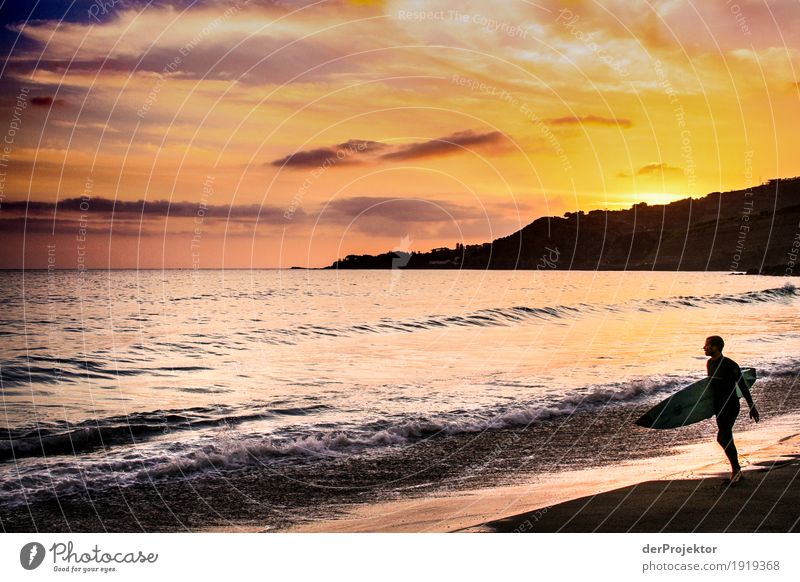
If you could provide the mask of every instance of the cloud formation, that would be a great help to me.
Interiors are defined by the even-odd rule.
[[[54,105],[61,106],[67,104],[66,100],[59,98],[55,98],[52,96],[38,96],[36,97],[32,97],[30,100],[31,105],[38,107],[50,107]]]
[[[583,125],[610,126],[617,126],[626,129],[633,127],[633,123],[630,119],[606,117],[590,114],[582,116],[569,116],[545,119],[545,123],[554,126]]]
[[[299,151],[269,162],[268,165],[285,168],[309,168],[359,164],[382,160],[395,161],[438,157],[463,152],[468,149],[501,144],[507,137],[499,132],[478,133],[472,130],[464,130],[446,136],[425,141],[399,145],[393,145],[371,140],[354,139],[332,146]]]
[[[501,143],[506,137],[499,132],[478,133],[472,130],[464,130],[447,136],[422,142],[414,143],[399,147],[395,151],[382,155],[381,159],[392,160],[407,160],[442,156],[461,152],[466,149]]]
[[[211,205],[185,201],[152,200],[125,201],[99,197],[90,199],[73,198],[63,199],[57,203],[47,202],[8,201],[3,204],[0,220],[0,230],[20,232],[25,231],[30,232],[75,233],[79,220],[86,220],[93,227],[106,228],[114,220],[114,232],[121,234],[116,223],[152,221],[169,218],[184,219],[200,219],[204,222],[241,222],[257,224],[286,224],[283,207],[256,204],[234,205]],[[308,215],[301,209],[297,209],[292,217],[295,223],[305,220]]]
[[[495,214],[495,208],[488,209],[482,206],[471,206],[436,198],[426,198],[355,196],[331,201],[318,211],[316,220],[321,224],[346,227],[351,230],[372,236],[401,236],[409,232],[430,234],[445,231],[486,230],[487,223],[491,222],[489,216]]]
[[[681,168],[667,164],[667,163],[662,162],[660,163],[650,163],[643,166],[637,170],[636,174],[642,176],[657,174],[671,173],[676,174],[683,174],[683,170]]]
[[[484,213],[481,209],[444,200],[415,198],[357,196],[353,197],[331,200],[320,212],[320,216],[323,220],[347,223],[360,216],[367,216],[371,218],[385,218],[400,222],[433,222],[456,219],[471,219],[484,217]]]
[[[0,217],[0,233],[63,235],[73,236],[80,231],[95,235],[133,237],[162,237],[166,234],[192,236],[197,225],[205,225],[208,235],[251,236],[261,227],[313,224],[339,232],[343,228],[372,236],[398,236],[408,232],[435,233],[442,231],[484,232],[488,224],[505,214],[504,204],[491,202],[488,206],[463,204],[440,198],[424,198],[373,196],[355,196],[335,199],[306,210],[296,209],[288,220],[282,207],[253,204],[231,205],[204,205],[188,201],[122,201],[99,197],[86,199],[76,198],[64,199],[57,203],[16,201],[4,203]]]
[[[365,162],[367,157],[390,147],[386,144],[375,141],[352,139],[345,142],[331,146],[296,152],[270,162],[269,165],[278,167],[301,168],[311,168],[336,165],[351,165]]]

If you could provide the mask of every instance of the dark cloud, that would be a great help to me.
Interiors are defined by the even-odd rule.
[[[212,233],[228,236],[252,236],[256,228],[305,224],[311,216],[300,208],[294,210],[289,221],[285,215],[286,208],[253,204],[228,205],[220,204],[202,206],[195,202],[170,202],[166,200],[144,201],[116,201],[105,198],[94,198],[84,201],[79,198],[69,198],[56,204],[51,202],[28,202],[20,201],[4,202],[0,214],[0,235],[9,234],[14,236],[42,234],[74,236],[84,230],[88,236],[159,237],[179,235],[192,236],[200,223]]]
[[[363,163],[366,157],[390,147],[387,145],[376,141],[352,139],[346,142],[329,147],[316,148],[311,150],[300,151],[268,163],[268,165],[279,167],[302,168],[330,167],[331,166]]]
[[[545,123],[555,126],[580,125],[616,126],[627,129],[633,126],[633,122],[630,119],[605,117],[590,114],[583,116],[569,116],[556,118],[544,119]]]
[[[85,231],[86,235],[108,236],[112,233],[118,236],[135,236],[164,235],[164,229],[151,228],[139,221],[121,221],[115,220],[113,223],[105,217],[98,217],[82,222],[73,217],[41,218],[27,216],[29,217],[0,218],[0,233],[8,233],[32,235],[36,234],[59,235],[74,235]]]
[[[460,204],[445,200],[413,198],[359,196],[332,200],[318,212],[316,219],[320,225],[345,227],[349,230],[376,237],[396,236],[400,237],[411,232],[417,237],[437,236],[440,231],[454,232],[463,231],[472,231],[477,228],[485,230],[493,212],[478,205],[473,206]]]
[[[47,71],[62,74],[66,72],[77,73],[119,72],[129,73],[137,69],[140,59],[132,57],[112,57],[82,58],[78,56],[73,59],[49,58],[37,58],[33,56],[23,55],[8,63],[7,67],[9,71],[21,76],[36,71]],[[140,65],[139,70],[151,70]]]
[[[82,215],[96,227],[110,224],[113,216],[114,232],[120,234],[118,225],[124,223],[139,224],[144,221],[168,218],[202,218],[204,224],[215,225],[230,223],[273,224],[286,224],[285,208],[255,204],[237,205],[203,205],[194,202],[182,201],[171,202],[166,200],[144,201],[125,201],[102,198],[92,198],[85,200],[78,198],[68,198],[55,203],[48,202],[5,201],[0,212],[0,230],[10,229],[16,231],[39,229],[43,232],[74,232]],[[292,214],[292,223],[304,222],[309,216],[301,209],[296,209]]]
[[[269,165],[281,167],[286,166],[286,167],[309,168],[320,166],[326,163],[343,163],[341,164],[353,163],[353,161],[345,159],[340,160],[336,160],[336,150],[332,148],[318,148],[310,150],[298,152],[273,161]]]
[[[437,139],[396,146],[376,141],[355,139],[333,146],[301,151],[282,157],[267,164],[272,166],[294,168],[311,168],[364,163],[378,159],[392,161],[434,157],[461,152],[466,148],[483,146],[500,143],[506,138],[501,132],[478,133],[471,130],[465,130]]]
[[[120,11],[127,10],[141,11],[145,9],[151,10],[168,7],[180,12],[186,8],[197,9],[212,7],[221,11],[230,6],[241,4],[241,0],[74,0],[68,2],[60,2],[52,0],[33,2],[8,1],[0,3],[0,23],[3,27],[7,25],[49,20],[65,23],[86,24],[97,24],[113,20],[118,17]],[[248,6],[258,6],[264,8],[281,8],[284,12],[293,7],[307,3],[296,0],[249,0]]]
[[[506,138],[501,132],[478,133],[468,129],[440,138],[401,146],[392,152],[382,155],[382,159],[391,160],[405,160],[441,156],[461,152],[466,148],[496,144],[501,142]]]
[[[683,170],[678,167],[672,166],[666,163],[650,163],[643,166],[637,170],[636,174],[641,176],[665,173],[677,173],[682,174]]]
[[[359,196],[332,200],[319,212],[319,219],[326,222],[349,223],[356,217],[381,218],[386,218],[399,222],[434,222],[478,218],[484,216],[484,212],[478,207],[473,207],[442,200],[414,198],[380,197]]]
[[[314,38],[298,39],[284,34],[248,36],[244,33],[231,32],[217,42],[199,42],[189,51],[180,46],[172,46],[166,38],[150,47],[144,54],[116,54],[112,56],[96,50],[79,51],[73,55],[64,55],[58,45],[44,45],[30,33],[41,23],[33,23],[15,29],[34,47],[27,50],[15,50],[13,60],[9,60],[6,68],[20,78],[42,70],[63,74],[150,74],[187,80],[235,80],[244,84],[275,84],[316,82],[334,76],[362,71],[366,65],[348,57],[349,51],[331,46]],[[222,8],[209,14],[209,23],[213,22],[213,14],[222,14]],[[103,23],[92,23],[102,27]],[[193,6],[193,11],[201,7]]]
[[[39,107],[50,107],[54,105],[59,106],[66,105],[66,100],[59,98],[55,98],[52,96],[38,96],[36,97],[32,97],[30,100],[31,105]]]
[[[487,229],[487,225],[496,225],[498,210],[505,209],[505,203],[494,203],[490,206],[461,204],[443,199],[434,199],[368,196],[358,196],[333,200],[315,209],[294,209],[289,220],[284,207],[253,205],[209,205],[203,208],[196,202],[142,201],[116,201],[104,198],[92,198],[87,201],[77,198],[65,199],[58,203],[13,201],[4,203],[0,212],[0,233],[18,236],[40,234],[73,236],[83,229],[89,235],[103,236],[156,237],[193,234],[197,217],[202,216],[202,223],[210,232],[230,236],[251,236],[262,227],[317,224],[337,228],[345,227],[361,233],[378,236],[400,236],[407,232],[433,236],[438,232],[470,232]]]

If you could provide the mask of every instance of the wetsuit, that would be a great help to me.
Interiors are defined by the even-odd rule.
[[[737,383],[743,382],[742,374],[738,365],[735,361],[723,356],[717,360],[709,359],[707,363],[707,370],[710,381],[718,430],[717,441],[724,449],[733,469],[739,469],[738,456],[733,439],[732,429],[740,411],[739,398],[736,392]]]

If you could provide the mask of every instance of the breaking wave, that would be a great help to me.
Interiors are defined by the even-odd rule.
[[[94,421],[94,426],[41,426],[34,429],[10,431],[10,437],[0,441],[6,468],[13,462],[14,477],[0,482],[0,503],[10,506],[23,504],[42,497],[98,491],[110,486],[123,486],[214,474],[219,472],[284,462],[317,462],[369,451],[390,453],[395,448],[428,439],[482,432],[488,430],[515,429],[613,405],[639,401],[653,395],[675,389],[681,379],[664,378],[613,385],[587,387],[563,396],[515,406],[499,405],[476,411],[458,411],[432,416],[407,416],[376,421],[335,430],[301,424],[269,437],[232,427],[252,419],[263,419],[267,414],[304,415],[311,409],[273,409],[252,414],[228,415],[212,418],[209,410],[199,408],[178,412],[168,411],[131,415],[129,423],[118,417]],[[172,430],[207,429],[188,441],[157,442],[145,440],[162,432],[165,426]]]

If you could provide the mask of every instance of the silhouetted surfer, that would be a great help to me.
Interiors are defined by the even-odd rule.
[[[711,336],[706,339],[704,347],[705,355],[711,357],[707,362],[707,371],[710,378],[709,384],[712,390],[716,420],[718,428],[717,441],[723,448],[732,468],[730,483],[734,484],[742,478],[741,468],[739,464],[737,451],[734,443],[732,429],[740,411],[739,398],[736,391],[737,383],[749,407],[749,415],[755,422],[759,422],[759,414],[737,363],[729,358],[723,356],[724,340],[719,336]]]

